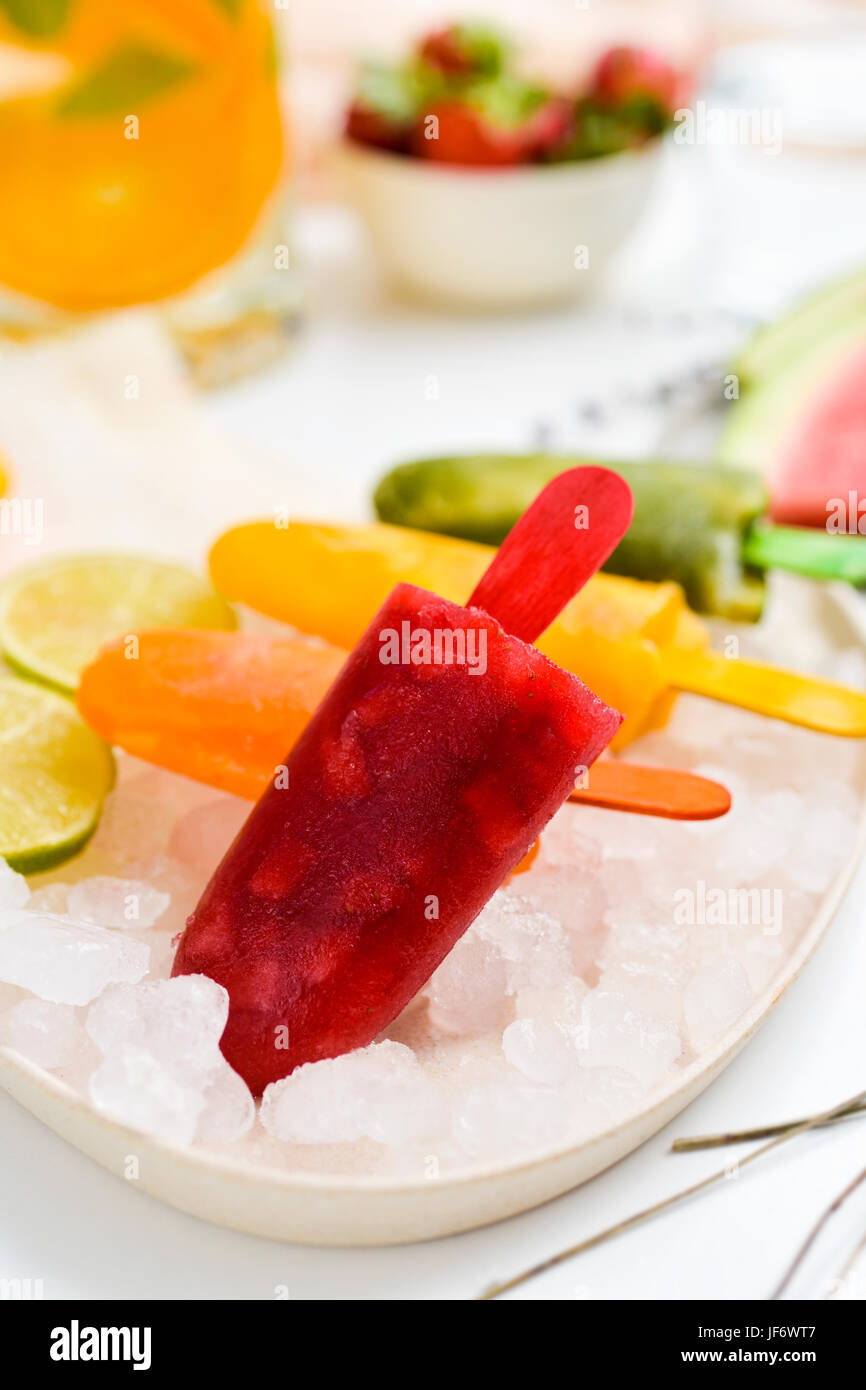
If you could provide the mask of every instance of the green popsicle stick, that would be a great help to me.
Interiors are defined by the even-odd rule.
[[[843,580],[855,585],[866,585],[866,537],[831,534],[824,531],[804,528],[786,527],[757,523],[746,533],[743,543],[743,559],[747,564],[760,569],[782,569],[823,580]]]

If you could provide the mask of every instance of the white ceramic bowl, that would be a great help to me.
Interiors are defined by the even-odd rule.
[[[480,169],[432,163],[344,142],[339,156],[344,183],[390,278],[401,287],[426,298],[475,309],[521,308],[568,299],[586,290],[629,234],[649,199],[660,166],[663,142],[655,139],[641,149],[587,161],[506,169]]]

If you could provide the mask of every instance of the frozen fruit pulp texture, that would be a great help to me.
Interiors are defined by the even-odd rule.
[[[284,530],[265,522],[236,527],[223,535],[210,553],[214,585],[225,595],[340,646],[351,648],[392,587],[404,579],[458,602],[470,593],[490,562],[493,551],[484,545],[382,524],[347,526],[294,523]],[[666,722],[675,696],[669,689],[659,648],[671,643],[691,648],[708,646],[707,629],[687,607],[677,584],[654,584],[608,575],[595,575],[538,641],[539,649],[582,680],[606,702],[622,712],[626,719],[614,743],[615,748]]]
[[[227,987],[232,1005],[222,1045],[228,1060],[257,1092],[302,1063],[333,1056],[371,1042],[419,990],[568,795],[578,766],[591,764],[613,736],[621,718],[572,677],[478,610],[465,609],[410,585],[400,584],[375,617],[287,760],[286,778],[268,788],[215,873],[180,942],[173,973],[203,972]],[[486,672],[475,676],[467,664],[382,664],[381,634],[409,622],[413,631],[473,629],[486,640]]]

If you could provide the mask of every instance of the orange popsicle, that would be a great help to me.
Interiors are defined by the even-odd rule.
[[[347,658],[343,650],[307,639],[199,629],[161,629],[138,634],[138,658],[128,659],[126,640],[107,646],[83,674],[78,693],[78,705],[87,722],[109,742],[142,759],[250,800],[257,799]],[[677,770],[648,768],[611,759],[596,763],[572,799],[593,805],[679,819],[707,819],[723,815],[730,807],[730,796],[721,784]]]
[[[109,742],[142,759],[253,801],[260,796],[263,783],[301,732],[345,660],[346,652],[329,645],[298,639],[200,629],[163,629],[140,633],[137,659],[127,659],[122,641],[108,645],[83,674],[77,697],[83,718]]]

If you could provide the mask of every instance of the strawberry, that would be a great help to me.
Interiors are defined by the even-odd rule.
[[[425,36],[418,48],[418,56],[425,63],[447,77],[465,79],[496,76],[503,70],[506,54],[506,45],[495,31],[482,25],[454,24]]]
[[[653,105],[670,118],[677,106],[682,78],[665,59],[648,49],[621,46],[612,48],[605,53],[597,64],[591,81],[589,94],[601,104],[611,106],[629,106],[633,103]]]
[[[411,129],[419,107],[420,93],[416,74],[412,66],[393,67],[381,64],[367,63],[361,69],[356,96],[348,109],[345,122],[345,135],[357,143],[402,153],[407,150]]]
[[[480,167],[506,167],[530,162],[563,140],[572,117],[569,102],[533,89],[534,96],[521,103],[525,109],[510,108],[479,89],[472,100],[447,99],[435,104],[417,123],[411,142],[411,152],[419,157],[438,162]]]
[[[407,131],[406,127],[391,120],[382,113],[367,106],[357,98],[352,102],[347,111],[345,123],[345,135],[350,139],[360,144],[398,152],[406,149]]]

